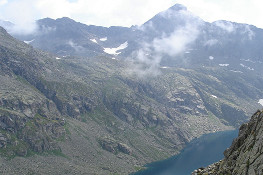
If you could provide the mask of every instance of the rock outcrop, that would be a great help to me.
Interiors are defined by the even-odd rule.
[[[25,44],[14,39],[1,28],[0,29],[0,38],[1,42],[0,47],[0,122],[0,155],[11,158],[15,157],[16,155],[23,156],[29,155],[27,154],[33,151],[39,153],[46,151],[60,150],[56,140],[61,139],[65,136],[65,130],[64,128],[65,122],[58,110],[55,103],[43,95],[37,88],[32,85],[38,74],[42,69],[38,59],[36,58],[41,57],[41,54]]]
[[[99,142],[103,149],[104,149],[112,153],[117,154],[119,152],[121,152],[125,154],[131,155],[132,153],[132,152],[131,148],[127,145],[123,143],[119,142],[114,139],[105,137],[105,138],[100,139]]]
[[[93,174],[126,174],[137,170],[141,166],[150,162],[166,158],[177,153],[192,139],[206,133],[232,129],[247,120],[247,114],[256,109],[257,99],[263,96],[263,91],[261,87],[263,80],[261,76],[251,77],[246,74],[239,75],[220,68],[214,67],[213,69],[204,67],[195,69],[175,67],[160,68],[161,75],[142,78],[129,74],[130,65],[129,61],[104,55],[93,57],[85,57],[57,56],[37,50],[25,43],[12,38],[5,30],[0,27],[0,148],[0,154],[15,158],[14,164],[8,163],[0,168],[6,170],[6,166],[13,170],[4,174],[17,174],[15,169],[22,169],[18,174],[27,174],[32,171],[23,169],[32,167],[32,163],[15,165],[20,160],[28,161],[28,158],[15,157],[17,155],[28,155],[31,151],[40,152],[48,152],[61,157],[59,164],[57,159],[44,158],[40,156],[29,157],[37,162],[46,163],[43,167],[43,173],[40,173],[40,166],[33,171],[36,174],[85,174],[89,172]],[[76,168],[80,171],[73,171],[72,167]],[[69,161],[75,166],[68,166]],[[52,173],[46,172],[53,168]],[[66,156],[69,160],[63,160]]]
[[[258,110],[252,117],[250,121],[244,124],[240,127],[239,134],[238,138],[235,139],[230,147],[224,153],[225,158],[219,162],[215,163],[211,165],[206,168],[201,168],[196,170],[191,174],[196,175],[203,175],[201,174],[208,175],[230,175],[228,174],[237,175],[259,175],[263,174],[263,111]]]

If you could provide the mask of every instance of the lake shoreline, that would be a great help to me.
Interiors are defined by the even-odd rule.
[[[182,175],[191,174],[191,172],[198,168],[206,166],[222,159],[223,159],[223,151],[228,148],[231,144],[234,138],[236,138],[238,134],[238,130],[229,130],[227,131],[222,131],[213,133],[205,134],[198,138],[194,139],[185,146],[185,148],[180,151],[180,153],[167,159],[154,162],[147,164],[143,167],[147,168],[131,174],[129,175]]]

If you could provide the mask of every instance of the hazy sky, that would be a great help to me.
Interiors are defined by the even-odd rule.
[[[145,22],[159,12],[164,10],[177,3],[185,5],[190,11],[199,16],[206,21],[212,22],[213,21],[223,19],[238,22],[252,24],[263,29],[263,20],[260,18],[263,17],[263,0],[0,0],[0,19],[11,21],[21,26],[28,27],[35,20],[46,17],[54,18],[54,19],[66,16],[72,18],[77,21],[82,23],[106,26],[118,25],[123,26],[139,25]]]

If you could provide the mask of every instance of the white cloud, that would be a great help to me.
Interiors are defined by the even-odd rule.
[[[68,45],[70,45],[75,51],[79,53],[84,51],[85,49],[85,48],[79,45],[78,45],[71,40],[69,42],[68,40]]]
[[[133,53],[133,55],[131,59],[130,58],[131,64],[129,64],[129,67],[127,72],[130,74],[134,74],[141,78],[145,78],[149,76],[155,76],[160,74],[159,67],[162,58],[159,54],[153,55],[148,54],[151,52],[150,45],[146,43],[145,43],[141,45],[143,48]]]
[[[218,42],[218,40],[216,39],[209,39],[211,40],[207,40],[204,44],[204,46],[212,46],[217,44]]]
[[[155,76],[160,74],[160,70],[159,70],[162,59],[165,55],[169,56],[173,59],[177,59],[177,56],[183,53],[187,52],[190,46],[197,38],[200,32],[199,28],[202,23],[193,23],[190,19],[183,27],[177,28],[170,34],[168,36],[164,35],[159,38],[154,38],[152,42],[147,43],[143,43],[140,50],[133,53],[131,60],[133,64],[131,64],[128,72],[136,75],[140,77],[144,78],[148,76]]]
[[[263,28],[263,21],[261,20],[260,20],[259,16],[263,16],[262,5],[263,7],[263,1],[261,0],[226,0],[215,0],[211,1],[205,0],[177,0],[178,3],[181,3],[188,7],[188,9],[199,16],[206,21],[211,22],[213,22],[219,20],[225,20],[242,23],[252,24],[257,26]]]
[[[170,36],[161,38],[161,39],[158,38],[154,39],[153,44],[153,45],[155,52],[168,54],[170,56],[175,56],[185,51],[188,45],[192,43],[197,37],[199,34],[198,26],[193,25],[189,23],[185,26],[174,31]]]
[[[224,30],[228,32],[229,33],[235,32],[236,29],[233,23],[226,21],[217,21],[213,23],[218,27],[219,27]]]
[[[56,27],[51,27],[43,25],[41,25],[41,29],[38,29],[42,31],[38,34],[46,34],[51,32],[55,32],[56,31]]]
[[[34,21],[38,19],[48,17],[52,18],[69,17],[77,21],[88,24],[92,24],[106,26],[118,25],[125,26],[138,25],[142,24],[159,12],[165,10],[176,3],[184,4],[190,11],[207,21],[211,22],[222,19],[244,23],[252,24],[257,26],[263,28],[263,21],[258,16],[263,16],[263,12],[261,8],[263,5],[263,1],[259,0],[215,0],[211,1],[205,0],[146,0],[116,0],[112,1],[106,0],[32,0],[14,0],[10,1],[6,0],[0,0],[0,18],[6,20],[17,23],[21,31],[30,32],[30,30],[34,29]]]
[[[70,2],[66,0],[35,0],[34,2],[34,6],[33,8],[37,9],[40,16],[43,17],[57,18],[66,17],[70,17],[73,12],[74,12],[76,8],[77,2]],[[30,0],[32,1],[34,0]]]
[[[0,5],[5,3],[5,7],[1,8],[0,9],[2,13],[2,18],[4,18],[14,22],[18,22],[20,18],[33,22],[35,20],[42,18],[48,17],[56,19],[62,17],[69,17],[83,23],[107,26],[117,25],[126,26],[130,26],[134,24],[141,24],[159,12],[166,9],[175,4],[176,0],[167,0],[164,2],[160,0],[153,1],[151,0],[116,0],[112,1],[104,0],[79,0],[75,1],[61,0],[12,0],[12,2],[8,2],[5,0],[0,0]]]
[[[6,0],[0,0],[0,6],[4,5],[9,1]]]
[[[251,40],[255,37],[255,33],[251,30],[249,25],[246,25],[245,27],[244,34],[245,32],[250,40]]]
[[[2,13],[2,18],[5,18],[3,19],[8,20],[16,24],[16,25],[12,30],[11,32],[16,33],[30,33],[36,29],[36,26],[34,20],[34,15],[36,12],[35,8],[31,9],[32,5],[34,3],[29,0],[25,0],[21,1],[13,0],[13,1],[6,3],[2,8],[1,6],[0,10]]]

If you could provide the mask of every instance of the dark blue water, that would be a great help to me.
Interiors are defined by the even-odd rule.
[[[233,131],[226,131],[203,135],[203,136],[190,142],[186,147],[186,148],[181,151],[181,153],[168,159],[161,161],[152,163],[146,166],[147,168],[146,170],[138,172],[132,175],[189,175],[196,169],[201,167],[205,167],[220,160],[224,157],[223,154],[224,150],[230,146],[234,138],[236,138],[238,134],[237,130]]]

